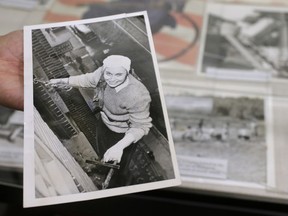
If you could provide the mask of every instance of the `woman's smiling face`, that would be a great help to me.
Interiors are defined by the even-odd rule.
[[[121,67],[106,67],[104,73],[104,78],[107,83],[110,87],[114,88],[120,85],[126,80],[128,73],[125,68]]]

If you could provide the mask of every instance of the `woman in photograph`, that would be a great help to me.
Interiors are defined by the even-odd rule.
[[[70,76],[69,78],[51,79],[49,83],[53,86],[66,85],[78,88],[86,88],[103,89],[95,93],[94,100],[100,104],[100,108],[96,113],[98,116],[97,121],[96,138],[97,142],[94,148],[99,157],[105,162],[110,162],[119,163],[120,169],[114,174],[109,187],[117,187],[127,185],[136,184],[137,180],[133,178],[133,175],[130,161],[134,154],[137,146],[142,137],[147,134],[152,126],[152,119],[150,116],[150,106],[151,100],[150,93],[140,80],[130,73],[131,65],[131,61],[128,57],[120,55],[111,55],[103,60],[103,65],[94,72],[75,76]]]

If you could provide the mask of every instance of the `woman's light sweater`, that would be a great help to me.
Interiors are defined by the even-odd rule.
[[[151,99],[150,94],[146,87],[138,80],[133,76],[129,74],[126,81],[118,87],[114,88],[109,87],[107,84],[104,91],[103,104],[103,108],[101,112],[101,116],[103,121],[109,129],[115,132],[120,133],[130,133],[134,138],[134,142],[136,142],[149,132],[149,131],[152,126],[152,120],[150,116],[150,107]],[[103,72],[100,66],[95,72],[76,76],[69,76],[69,85],[74,87],[89,88],[96,88],[99,81]]]

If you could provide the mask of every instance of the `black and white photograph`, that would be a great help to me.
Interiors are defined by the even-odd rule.
[[[288,69],[287,65],[288,55],[287,49],[288,43],[287,35],[288,31],[288,10],[284,7],[259,6],[238,4],[212,3],[207,3],[205,14],[205,21],[203,25],[203,30],[198,67],[197,71],[199,75],[222,79],[268,82],[272,80],[286,80],[288,77]]]
[[[229,94],[224,92],[210,91],[201,91],[198,89],[177,89],[177,86],[166,91],[165,97],[179,166],[181,177],[184,182],[196,182],[200,180],[204,183],[239,186],[240,187],[265,188],[274,184],[273,181],[274,176],[273,172],[273,147],[271,139],[272,133],[267,123],[271,121],[271,114],[268,100],[262,97],[245,95]]]
[[[24,112],[22,111],[12,109],[4,106],[0,106],[0,185],[4,185],[11,186],[19,188],[22,188],[23,180],[23,150],[24,128],[23,122],[24,120]]]
[[[100,198],[175,186],[181,183],[168,116],[160,79],[150,26],[146,11],[74,21],[24,26],[24,46],[25,98],[24,169],[24,207],[30,207],[63,203]]]

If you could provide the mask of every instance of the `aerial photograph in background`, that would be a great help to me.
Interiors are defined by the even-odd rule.
[[[288,12],[286,8],[268,7],[247,5],[207,3],[205,15],[205,23],[203,27],[202,41],[198,69],[198,74],[206,76],[225,79],[246,80],[268,81],[272,78],[283,79],[288,79],[288,67],[287,63],[288,57],[288,40],[287,36],[288,30]]]

